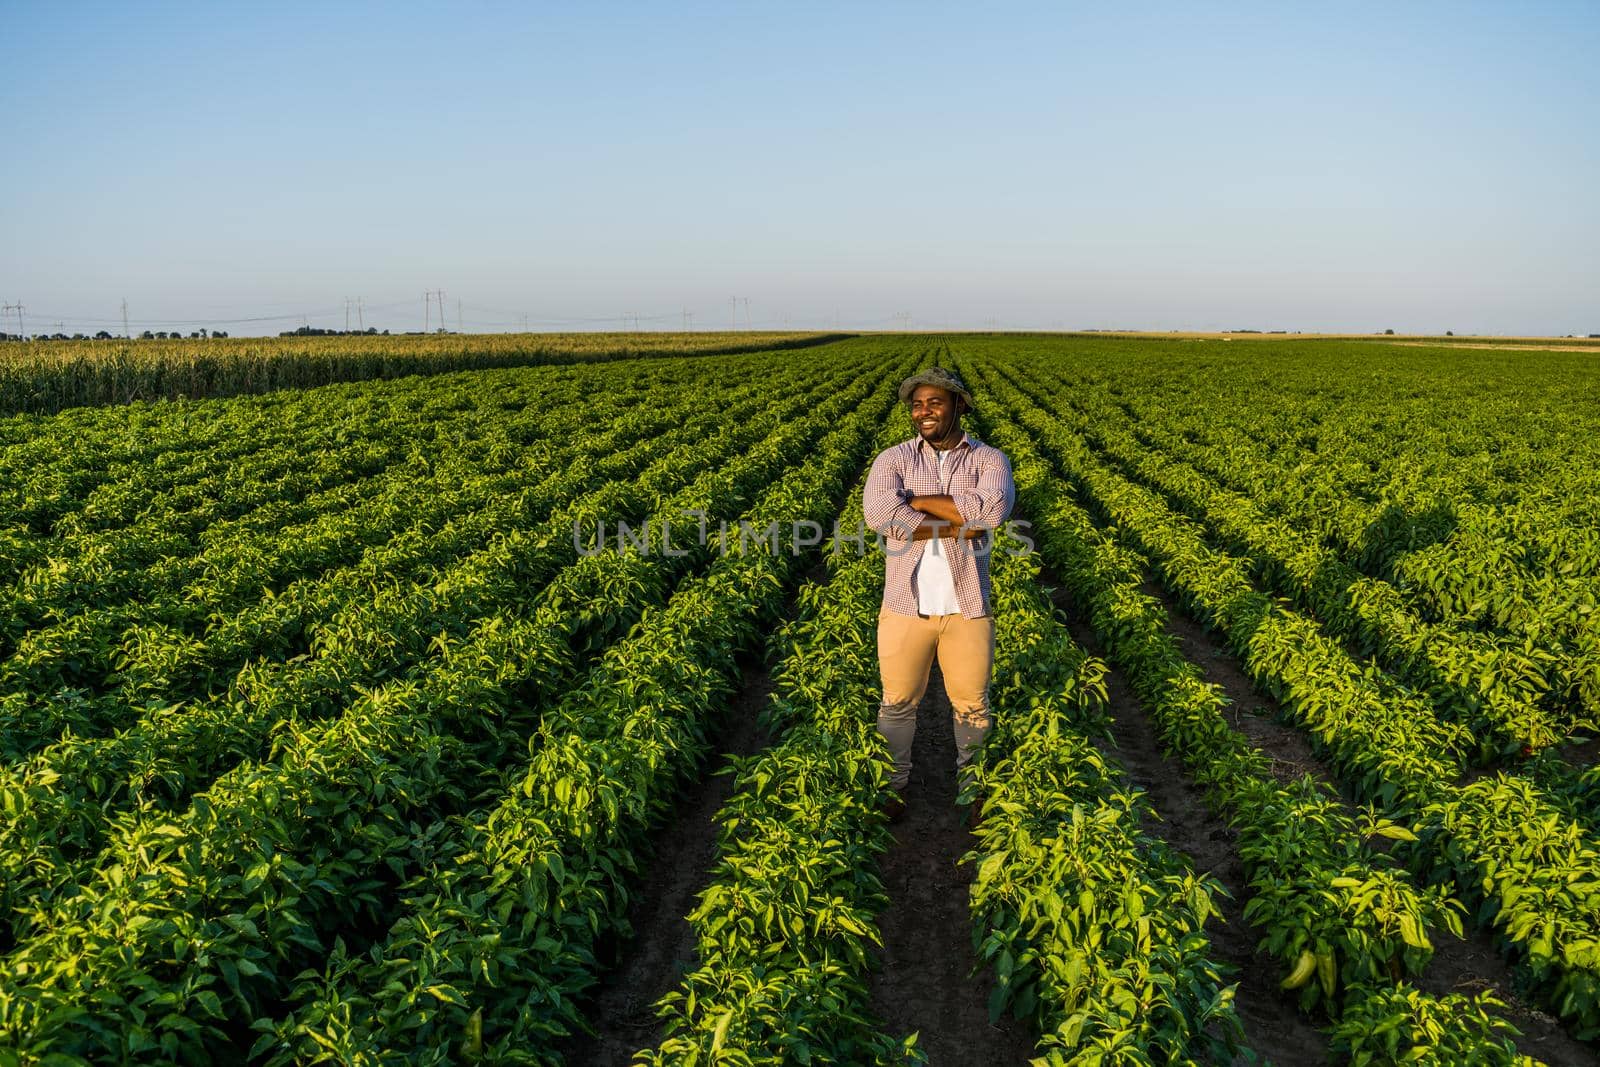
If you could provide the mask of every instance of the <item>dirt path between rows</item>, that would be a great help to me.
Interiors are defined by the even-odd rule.
[[[1306,772],[1329,784],[1345,797],[1329,767],[1315,754],[1307,736],[1289,722],[1277,702],[1259,693],[1227,646],[1183,611],[1177,599],[1154,580],[1145,583],[1144,591],[1164,602],[1170,629],[1186,657],[1200,668],[1208,681],[1220,685],[1231,704],[1229,723],[1248,737],[1254,746],[1272,758],[1274,775],[1286,781]],[[1435,955],[1416,985],[1432,994],[1491,992],[1508,1006],[1503,1015],[1523,1033],[1515,1042],[1522,1053],[1561,1067],[1600,1065],[1600,1048],[1575,1040],[1555,1018],[1515,995],[1515,975],[1486,932],[1468,927],[1465,940],[1446,935],[1434,937]],[[1258,984],[1266,996],[1276,1000],[1276,961],[1264,958],[1249,970],[1266,972]],[[1239,995],[1240,1011],[1244,1014],[1246,986],[1242,978]],[[1299,1061],[1288,1057],[1278,1062],[1289,1064]],[[1246,928],[1251,944],[1257,936]],[[1269,1048],[1257,1050],[1274,1055]]]
[[[636,1051],[658,1044],[663,1035],[653,1007],[661,997],[678,986],[683,974],[696,963],[694,930],[686,920],[707,882],[716,857],[717,814],[733,791],[734,775],[715,773],[728,765],[728,755],[748,756],[763,749],[768,740],[757,718],[769,699],[773,683],[757,652],[752,654],[720,738],[715,742],[719,755],[707,765],[700,789],[687,797],[673,819],[654,833],[648,855],[642,862],[646,881],[637,887],[628,914],[634,937],[614,949],[615,954],[585,1012],[598,1033],[569,1041],[561,1051],[565,1062],[583,1067],[627,1067]]]
[[[1034,1038],[1028,1027],[1007,1015],[991,1026],[987,1003],[994,982],[988,968],[973,976],[976,965],[968,891],[975,870],[957,862],[977,843],[964,823],[967,809],[956,805],[955,750],[951,708],[937,665],[919,709],[906,814],[893,828],[896,843],[882,859],[881,870],[890,904],[878,920],[883,942],[879,965],[870,978],[873,1009],[891,1035],[918,1033],[918,1045],[927,1052],[931,1067],[1022,1067],[1034,1056]]]
[[[1162,751],[1152,720],[1120,670],[1112,667],[1107,684],[1115,747],[1106,754],[1125,769],[1132,783],[1145,791],[1160,820],[1146,824],[1145,830],[1188,856],[1198,872],[1211,875],[1221,883],[1229,896],[1218,900],[1223,922],[1207,924],[1214,959],[1235,969],[1229,980],[1238,983],[1235,1003],[1243,1026],[1245,1047],[1274,1063],[1307,1066],[1329,1063],[1329,1042],[1314,1022],[1300,1014],[1293,1002],[1280,995],[1277,985],[1282,967],[1272,958],[1255,950],[1259,935],[1245,921],[1242,910],[1252,894],[1235,848],[1236,833],[1206,806],[1203,791]],[[1092,630],[1074,615],[1065,593],[1057,588],[1055,602],[1069,613],[1069,630],[1079,646],[1104,659],[1104,649]],[[1238,1063],[1254,1062],[1241,1056]]]

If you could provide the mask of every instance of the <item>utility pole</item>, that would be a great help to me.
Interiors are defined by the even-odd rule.
[[[18,335],[20,341],[25,333],[23,322],[23,315],[25,308],[20,302],[3,306],[3,313],[15,312],[17,316],[18,326]]]
[[[364,319],[363,298],[357,297],[358,327],[363,333],[365,329],[364,324]]]
[[[745,316],[746,330],[752,329],[749,307],[748,297],[743,298]]]
[[[349,319],[351,307],[351,299],[347,296],[344,300],[344,311],[345,317],[344,330],[345,334],[349,332]]]
[[[124,330],[124,339],[130,339],[128,324],[127,303],[124,297],[121,304],[121,307]]]
[[[430,323],[429,316],[430,311],[431,291],[425,291],[423,295],[424,299],[425,313],[425,318],[424,333],[429,332]]]
[[[463,333],[461,303],[458,297],[457,306],[458,334]]]

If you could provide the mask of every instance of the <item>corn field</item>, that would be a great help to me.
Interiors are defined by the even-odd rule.
[[[46,340],[0,344],[0,414],[51,413],[71,407],[168,399],[217,397],[452,370],[630,358],[782,349],[825,341],[825,335],[794,333],[661,333],[618,334],[368,335],[325,337],[60,341]]]

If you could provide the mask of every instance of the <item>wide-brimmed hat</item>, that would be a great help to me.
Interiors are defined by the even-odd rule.
[[[913,392],[918,386],[927,385],[943,388],[964,400],[969,411],[975,410],[975,404],[970,392],[958,376],[952,371],[937,366],[920,371],[904,380],[899,386],[898,397],[901,402],[909,403]]]

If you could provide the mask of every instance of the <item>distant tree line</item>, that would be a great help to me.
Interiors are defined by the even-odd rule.
[[[280,332],[279,337],[311,337],[334,336],[369,336],[388,335],[390,331],[386,329],[380,332],[375,326],[364,330],[344,330],[313,328],[306,325],[291,331]]]
[[[91,336],[81,333],[68,334],[59,332],[51,334],[37,334],[30,337],[20,334],[16,335],[0,332],[0,342],[11,341],[104,341],[121,339],[104,329]],[[230,337],[227,332],[219,330],[211,331],[202,328],[186,335],[181,331],[143,331],[136,339],[147,340],[171,340],[182,339],[186,336],[191,339],[224,338]]]

